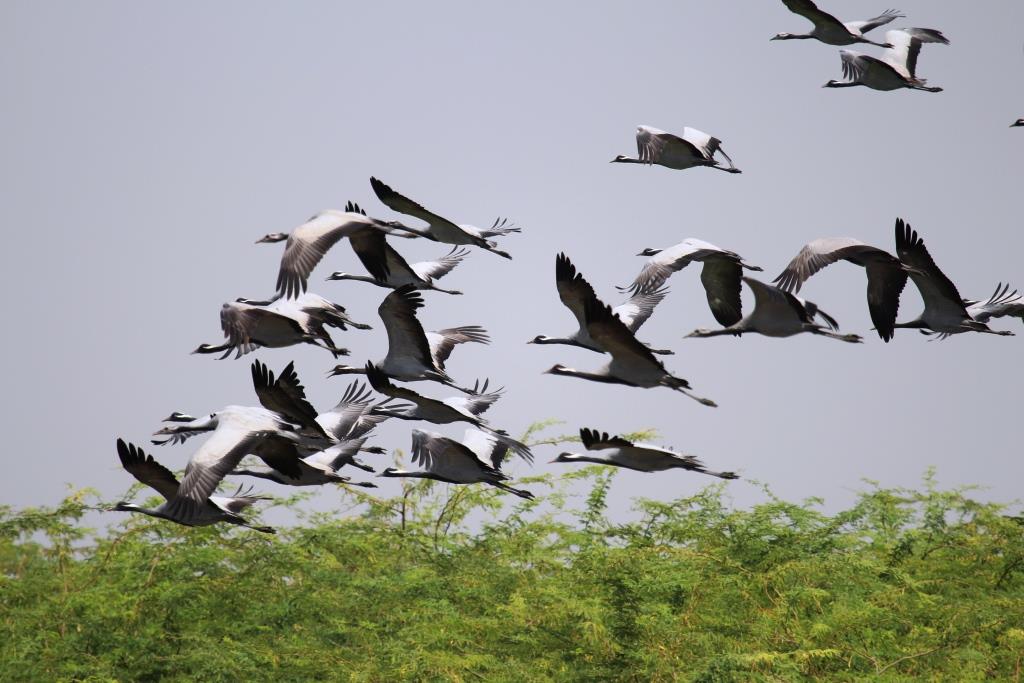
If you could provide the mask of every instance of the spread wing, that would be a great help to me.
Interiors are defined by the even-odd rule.
[[[583,277],[564,253],[559,253],[556,258],[556,285],[561,302],[573,313],[579,324],[581,329],[585,328],[584,309],[587,301],[598,301],[593,288]]]
[[[474,415],[479,416],[488,410],[493,404],[499,400],[504,390],[504,387],[488,392],[489,380],[485,380],[482,386],[475,380],[472,394],[458,396],[447,399],[444,402],[458,409],[463,409]]]
[[[835,17],[821,10],[810,0],[782,0],[783,4],[792,12],[804,17],[813,23],[815,28],[823,30],[836,30],[845,31],[847,27]]]
[[[373,190],[381,202],[396,212],[415,217],[426,222],[432,226],[443,226],[450,229],[454,228],[460,232],[464,232],[459,226],[444,218],[426,209],[420,204],[397,192],[378,179],[371,177],[370,183]]]
[[[613,311],[631,331],[635,332],[649,319],[657,305],[664,299],[668,292],[668,288],[662,288],[652,291],[638,291],[625,302],[614,308]]]
[[[290,362],[282,371],[279,378],[275,379],[274,375],[265,364],[256,359],[251,366],[253,386],[261,404],[264,408],[280,415],[287,421],[299,425],[305,430],[327,439],[328,435],[316,420],[317,412],[307,400],[304,389],[294,369],[294,362]]]
[[[581,428],[580,433],[581,442],[587,450],[600,450],[612,448],[626,448],[631,447],[635,444],[619,436],[611,436],[606,432],[600,432],[587,428]]]
[[[360,214],[331,211],[325,211],[315,216],[297,228],[289,235],[281,261],[277,282],[277,290],[286,298],[294,298],[306,290],[309,275],[327,252],[332,247],[342,238],[361,229],[374,229],[370,220]]]
[[[853,238],[843,237],[823,238],[814,240],[805,245],[780,274],[773,280],[781,290],[799,292],[803,283],[820,270],[836,262],[870,252],[885,252]]]
[[[275,329],[280,329],[289,334],[301,336],[306,333],[296,320],[264,308],[232,302],[223,304],[220,315],[222,332],[231,345],[237,347],[239,356],[254,350],[259,346],[259,342],[254,338],[259,330],[273,337]]]
[[[959,308],[965,318],[968,315],[961,296],[952,281],[938,268],[917,232],[902,220],[898,218],[895,225],[895,231],[897,254],[901,261],[914,269],[909,275],[921,293],[926,305]]]
[[[689,141],[667,132],[644,126],[637,128],[636,138],[638,150],[638,156],[641,161],[652,164],[657,163],[666,155],[683,157],[688,156],[699,159],[705,157],[703,151]]]
[[[749,277],[742,277],[743,281],[750,287],[755,297],[755,308],[765,309],[766,311],[773,311],[773,317],[783,318],[787,316],[796,316],[804,323],[813,323],[811,316],[797,297],[774,286]]]
[[[384,232],[376,230],[363,230],[351,236],[349,241],[353,251],[373,278],[382,283],[387,281],[392,269],[391,262],[400,268],[403,264],[406,271],[411,270],[405,261],[387,242]]]
[[[123,467],[140,482],[154,489],[168,501],[176,497],[179,489],[179,482],[173,473],[154,459],[151,455],[147,455],[141,448],[119,438],[116,443],[118,455]]]
[[[916,66],[919,54],[923,43],[933,43],[948,44],[949,42],[941,32],[933,29],[915,28],[908,28],[886,32],[886,41],[894,47],[885,50],[883,54],[883,60],[902,74],[912,79],[916,78]]]
[[[446,255],[434,261],[420,262],[416,263],[411,266],[412,270],[423,280],[439,279],[445,276],[465,259],[469,254],[469,250],[456,246],[451,249]]]
[[[664,372],[664,366],[653,354],[649,348],[637,340],[633,334],[613,312],[610,307],[595,298],[587,302],[585,309],[586,328],[592,339],[603,349],[612,355],[614,362],[620,365],[648,369],[652,366]]]
[[[908,275],[897,263],[889,264],[885,263],[871,262],[866,267],[868,283],[867,288],[867,297],[870,316],[880,338],[887,342],[893,337],[901,294],[905,286]]]
[[[722,325],[727,327],[740,321],[742,314],[741,288],[742,266],[739,261],[727,258],[710,258],[704,261],[701,273],[701,281],[704,288],[709,306],[716,320]]]
[[[448,328],[428,333],[426,337],[433,358],[438,368],[444,370],[446,362],[456,345],[472,342],[484,344],[490,344],[490,339],[487,333],[481,326],[463,326],[455,328]]]
[[[177,497],[169,503],[173,506],[179,503],[184,507],[204,505],[225,476],[235,469],[244,456],[252,452],[259,440],[266,437],[266,432],[254,432],[231,426],[220,425],[193,455],[188,464]]]
[[[903,18],[906,16],[901,14],[896,10],[889,9],[877,16],[867,20],[847,22],[845,24],[846,28],[852,32],[862,35],[876,28],[889,23],[897,18]]]
[[[416,316],[416,311],[424,306],[422,295],[417,292],[415,286],[410,284],[396,289],[386,297],[377,310],[385,326],[389,342],[388,357],[409,357],[418,361],[426,368],[434,367],[434,359],[423,328]]]

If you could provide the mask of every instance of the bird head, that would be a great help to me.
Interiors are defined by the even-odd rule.
[[[1010,127],[1024,127],[1024,118],[1019,118],[1013,123],[1012,123]]]
[[[191,433],[209,431],[216,429],[218,422],[218,413],[213,413],[201,418],[193,418],[189,420],[182,419],[190,416],[185,416],[179,413],[173,413],[166,422],[175,422],[175,424],[165,426],[155,432],[154,436],[172,435],[182,433]]]
[[[555,458],[548,463],[565,462],[571,462],[579,460],[579,455],[574,453],[566,452],[562,452]]]
[[[262,243],[274,243],[283,241],[288,238],[288,233],[283,233],[277,232],[275,233],[270,233],[264,236],[256,241],[257,244]]]
[[[343,364],[339,364],[329,371],[327,375],[329,377],[338,376],[348,374],[360,374],[365,370],[362,368],[358,368]]]
[[[619,154],[621,155],[617,155],[614,159],[612,159],[610,163],[621,162],[625,162],[629,161],[629,157],[628,156]]]
[[[388,467],[375,476],[382,477],[392,477],[399,476],[402,471],[394,467]]]
[[[638,256],[655,256],[663,250],[661,249],[650,248],[646,248],[636,255]]]
[[[832,79],[834,80],[830,80],[821,87],[825,88],[831,88],[840,87],[843,85],[842,82]]]
[[[350,278],[350,274],[342,271],[336,271],[328,276],[326,279],[329,281],[345,280]]]
[[[538,335],[531,340],[526,343],[530,344],[544,344],[549,343],[550,337],[543,335]]]
[[[783,32],[777,34],[770,39],[771,41],[778,40],[784,40],[793,38],[793,34]]]
[[[544,372],[544,374],[564,374],[568,368],[561,364],[556,364]]]

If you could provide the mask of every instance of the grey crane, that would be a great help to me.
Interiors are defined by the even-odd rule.
[[[485,330],[478,326],[466,326],[442,329],[435,332],[426,333],[416,315],[416,311],[424,306],[422,295],[412,285],[405,285],[390,293],[379,306],[378,311],[388,336],[388,351],[386,356],[375,365],[388,376],[400,381],[436,381],[466,392],[470,390],[458,386],[445,371],[445,363],[455,346],[464,343],[473,342],[485,344],[489,343],[489,338]],[[365,367],[356,367],[342,364],[331,370],[329,375],[334,376],[346,374],[365,374]]]
[[[409,388],[396,386],[389,381],[387,376],[371,363],[367,363],[366,374],[374,390],[390,398],[375,407],[373,412],[398,419],[427,421],[434,424],[467,423],[480,430],[485,431],[524,460],[532,463],[533,455],[526,445],[510,437],[505,432],[492,428],[480,416],[501,397],[502,388],[489,392],[486,380],[482,386],[477,381],[470,396],[461,396],[440,400],[427,397]],[[409,402],[406,404],[391,405],[390,401],[396,399]]]
[[[371,187],[381,202],[396,212],[417,218],[428,224],[425,228],[414,228],[395,221],[388,223],[392,228],[404,230],[427,239],[453,245],[469,245],[476,246],[508,259],[512,258],[507,252],[497,249],[497,244],[489,238],[522,231],[518,228],[508,224],[507,219],[497,219],[489,229],[483,230],[470,225],[459,225],[428,210],[418,203],[399,193],[375,177],[370,178]]]
[[[818,238],[806,244],[779,275],[774,280],[782,290],[795,293],[800,291],[802,284],[821,269],[839,261],[846,261],[864,268],[867,276],[867,299],[870,316],[880,338],[887,343],[892,339],[901,295],[907,279],[908,267],[889,252],[849,237]]]
[[[792,12],[804,17],[813,23],[814,27],[810,33],[802,34],[779,33],[770,40],[814,39],[826,44],[840,46],[862,43],[888,48],[890,43],[877,43],[864,37],[865,33],[904,16],[897,11],[890,9],[871,19],[860,21],[842,22],[832,15],[819,9],[812,0],[782,0],[783,4]]]
[[[840,50],[844,81],[830,80],[823,87],[838,88],[865,86],[875,90],[888,91],[906,88],[931,92],[941,92],[943,88],[927,86],[925,79],[916,77],[916,69],[919,52],[924,43],[950,44],[939,30],[920,28],[907,28],[886,32],[886,40],[893,46],[886,49],[881,59],[849,50]]]
[[[455,295],[463,293],[438,287],[433,281],[441,278],[457,266],[469,254],[468,250],[456,246],[451,249],[447,255],[435,260],[410,264],[388,243],[384,232],[376,230],[365,230],[352,235],[349,239],[350,245],[371,276],[354,275],[341,271],[333,272],[327,279],[332,281],[349,280],[366,282],[382,287],[396,289],[407,284],[413,284],[418,289],[429,289]],[[359,206],[350,202],[346,209],[365,214]],[[416,237],[410,233],[404,233],[408,237]]]
[[[964,300],[964,304],[969,315],[978,322],[987,323],[993,318],[1014,317],[1024,320],[1024,296],[1017,292],[1017,290],[1010,291],[1010,284],[999,283],[991,296],[986,300]],[[939,333],[936,339],[944,339],[949,337],[951,333]],[[933,334],[926,330],[920,330],[925,334]]]
[[[696,238],[688,238],[677,244],[664,248],[646,248],[637,255],[649,257],[632,283],[626,287],[619,287],[620,291],[638,292],[662,286],[672,274],[683,269],[692,262],[702,262],[701,279],[712,314],[720,324],[727,326],[739,321],[742,317],[741,290],[741,278],[744,269],[760,272],[763,268],[746,263],[740,255]]]
[[[655,472],[678,468],[696,472],[724,479],[739,479],[734,472],[720,472],[708,470],[696,456],[678,454],[670,449],[643,443],[635,443],[620,436],[611,436],[607,433],[583,427],[580,431],[580,439],[586,450],[598,454],[590,455],[566,452],[560,453],[552,462],[587,462],[614,466],[644,472]]]
[[[632,158],[625,155],[619,155],[612,159],[611,163],[625,163],[658,165],[675,170],[682,170],[699,166],[713,168],[730,173],[741,173],[740,169],[735,167],[731,159],[721,147],[721,140],[693,128],[684,127],[682,135],[678,136],[650,126],[641,125],[637,128],[636,139],[638,150],[638,158]],[[717,152],[728,162],[728,166],[724,166],[714,157]]]
[[[578,325],[577,331],[567,337],[551,337],[540,334],[528,342],[532,344],[558,344],[571,345],[598,352],[604,351],[588,334],[585,323],[584,310],[587,300],[597,300],[595,290],[582,276],[564,253],[559,253],[556,257],[556,286],[561,302],[575,315]],[[653,288],[638,290],[625,302],[612,310],[631,332],[635,332],[653,313],[655,306],[663,300],[667,293],[667,289]],[[674,352],[665,349],[651,349],[652,353],[666,355]]]
[[[369,482],[356,482],[345,476],[338,474],[338,470],[344,465],[352,463],[355,456],[361,449],[367,437],[361,437],[340,442],[307,456],[299,458],[299,476],[291,477],[273,468],[256,470],[248,468],[236,468],[230,474],[256,477],[270,480],[283,485],[294,486],[316,486],[333,483],[370,488],[376,488],[376,484]],[[264,445],[256,452],[263,457],[267,455],[267,448],[285,451],[290,450],[298,458],[298,444],[280,440],[274,440]]]
[[[346,315],[346,309],[315,294],[306,293],[294,299],[257,302],[242,298],[223,304],[220,314],[221,328],[226,340],[223,345],[202,344],[192,352],[198,354],[213,354],[222,353],[220,360],[235,352],[235,359],[258,348],[283,348],[304,343],[325,348],[336,357],[349,354],[346,349],[336,347],[326,328],[331,327],[344,330],[349,326],[359,329],[370,329],[370,326],[353,321]]]
[[[584,321],[589,337],[613,358],[610,362],[594,371],[582,371],[560,364],[555,365],[545,372],[549,374],[574,377],[592,381],[647,388],[666,387],[684,394],[704,405],[715,407],[714,401],[694,395],[687,380],[672,375],[647,347],[636,339],[632,332],[614,313],[611,308],[595,298],[586,301],[584,307]]]
[[[854,334],[839,334],[821,325],[814,322],[814,317],[819,314],[833,330],[837,328],[835,320],[823,312],[812,302],[803,301],[792,294],[776,287],[748,277],[742,277],[744,281],[755,295],[755,306],[753,311],[738,322],[725,328],[713,330],[701,329],[696,330],[686,336],[702,338],[724,335],[740,336],[745,333],[756,333],[771,337],[786,337],[805,332],[819,335],[847,342],[858,343],[862,341],[861,336]]]
[[[118,502],[111,510],[144,514],[188,526],[206,526],[221,522],[231,523],[266,533],[276,533],[272,527],[252,525],[239,514],[246,508],[265,497],[251,495],[251,488],[244,491],[241,487],[231,496],[212,495],[217,485],[226,473],[222,464],[232,458],[230,449],[219,459],[212,458],[212,452],[197,453],[186,470],[184,482],[180,483],[174,474],[138,447],[119,438],[116,443],[118,455],[123,467],[138,481],[156,490],[166,501],[154,510],[124,501]],[[236,445],[236,449],[244,445],[244,441]]]
[[[408,471],[389,467],[378,476],[422,478],[456,484],[485,483],[525,499],[533,499],[533,494],[528,491],[514,488],[505,483],[510,478],[499,469],[504,447],[493,435],[469,429],[462,443],[439,434],[416,429],[412,433],[412,461],[424,468],[419,471]]]
[[[383,222],[356,211],[325,210],[318,213],[289,233],[270,233],[259,239],[256,243],[273,243],[286,241],[285,250],[282,256],[277,281],[277,295],[293,299],[306,290],[309,276],[328,250],[342,239],[366,230],[389,231],[390,227]]]
[[[923,329],[938,333],[953,334],[970,331],[1006,336],[1012,336],[1014,332],[991,330],[985,322],[973,319],[955,285],[936,265],[923,241],[915,230],[901,218],[896,218],[895,233],[897,254],[902,262],[912,267],[909,276],[921,294],[925,308],[918,318],[908,322],[895,324],[894,328]]]

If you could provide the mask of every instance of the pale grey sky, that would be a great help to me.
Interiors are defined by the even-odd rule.
[[[332,358],[319,349],[265,350],[235,362],[188,355],[198,343],[219,341],[218,310],[225,300],[272,291],[282,245],[253,245],[266,232],[289,230],[318,210],[358,201],[372,214],[391,217],[368,187],[371,174],[457,222],[487,225],[498,215],[512,217],[524,233],[503,240],[514,262],[478,250],[443,282],[468,293],[460,298],[427,293],[426,327],[483,324],[495,343],[457,349],[449,369],[463,383],[486,376],[509,390],[488,416],[514,433],[542,417],[614,432],[655,427],[666,444],[770,485],[782,497],[824,496],[833,505],[846,504],[862,478],[913,486],[933,463],[943,484],[980,483],[998,501],[1017,498],[1024,469],[1018,435],[1023,329],[1018,320],[995,323],[1022,335],[1011,339],[969,334],[938,344],[905,330],[886,346],[869,329],[863,270],[839,263],[811,280],[802,292],[867,340],[859,347],[816,337],[681,339],[695,327],[713,326],[694,267],[673,276],[670,295],[643,330],[643,339],[677,350],[665,364],[722,407],[710,410],[669,391],[608,386],[540,374],[557,361],[587,369],[603,362],[597,354],[566,347],[526,346],[533,335],[569,333],[575,324],[554,290],[553,260],[563,249],[608,302],[640,269],[639,250],[698,237],[737,251],[773,278],[802,244],[816,237],[847,235],[893,250],[893,220],[900,215],[921,232],[936,260],[966,296],[986,297],[1000,280],[1023,288],[1020,186],[1024,131],[1007,126],[1024,112],[1023,4],[903,1],[898,25],[941,28],[952,44],[924,46],[918,71],[944,93],[821,89],[841,73],[838,49],[812,41],[768,42],[779,31],[802,32],[810,25],[777,2],[522,3],[6,2],[0,5],[0,73],[5,90],[0,171],[4,188],[6,331],[0,343],[9,394],[1,417],[7,441],[0,501],[17,506],[55,503],[69,482],[117,495],[132,481],[115,458],[116,436],[142,443],[172,409],[202,414],[229,403],[254,404],[248,362],[258,357],[277,370],[293,358],[315,404],[332,406],[348,380],[323,378]],[[719,136],[743,175],[608,164],[619,153],[633,154],[638,123],[678,132],[686,124]],[[384,334],[374,311],[385,291],[362,283],[325,283],[332,269],[362,272],[348,245],[340,244],[312,275],[312,289],[349,307],[352,316],[377,328],[335,335],[357,363],[383,355]],[[655,476],[623,473],[612,490],[617,510],[638,494],[669,499],[709,482],[677,471]],[[822,6],[845,19],[868,18],[887,5],[823,0]],[[442,254],[444,245],[406,241],[395,245],[413,261]],[[385,426],[377,443],[408,449],[409,423]],[[194,444],[151,451],[172,469],[185,466]],[[740,480],[729,487],[738,505],[758,499],[756,488]],[[908,283],[899,319],[916,317],[921,300]],[[556,471],[556,449],[541,448],[535,471]],[[421,383],[415,387],[443,397],[441,388]]]

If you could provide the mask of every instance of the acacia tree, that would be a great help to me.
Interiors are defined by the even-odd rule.
[[[967,489],[939,490],[929,473],[920,491],[870,486],[849,510],[825,515],[816,500],[790,504],[765,492],[768,501],[741,511],[727,504],[722,483],[670,502],[638,499],[628,522],[609,518],[605,505],[614,488],[614,470],[595,466],[525,479],[540,496],[525,502],[489,488],[406,480],[399,495],[384,500],[346,489],[346,515],[318,513],[272,537],[225,525],[194,529],[134,515],[99,533],[81,525],[84,513],[104,504],[89,490],[73,494],[54,509],[0,510],[0,680],[560,680],[713,681],[975,679],[1018,679],[1024,650],[1024,524],[1000,505],[972,500]],[[277,502],[288,509],[301,505],[297,496]]]

